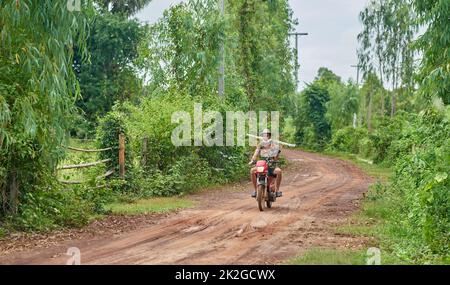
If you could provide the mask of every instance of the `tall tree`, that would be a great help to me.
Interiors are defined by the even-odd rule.
[[[90,62],[82,62],[81,55],[78,51],[75,55],[74,65],[80,85],[82,98],[78,99],[76,104],[84,113],[88,121],[92,123],[96,122],[97,117],[105,115],[112,107],[116,101],[122,101],[138,98],[142,91],[142,82],[139,76],[139,70],[136,64],[139,56],[139,48],[145,36],[146,28],[134,20],[127,19],[120,15],[115,15],[108,12],[102,14],[96,13],[92,18],[90,25],[90,36],[87,42],[87,47],[90,54]]]
[[[324,83],[327,82],[331,85],[337,83],[337,76],[326,68],[321,68],[314,82],[307,86],[307,88],[300,93],[298,105],[299,111],[296,117],[295,122],[296,132],[295,137],[298,144],[313,148],[319,150],[323,149],[331,137],[331,127],[326,117],[327,107],[326,109],[327,104],[330,100],[330,96],[327,87]]]
[[[101,8],[114,14],[120,14],[124,15],[128,17],[133,15],[143,8],[149,3],[153,0],[95,0],[95,2],[99,4]]]
[[[373,117],[374,115],[373,110],[375,99],[378,94],[384,94],[385,92],[380,80],[377,78],[376,74],[372,72],[368,74],[364,83],[361,89],[362,101],[360,102],[364,105],[360,109],[361,111],[365,111],[365,114],[361,114],[367,119],[365,119],[368,131],[371,132],[373,129]]]
[[[92,9],[86,4],[79,13],[67,10],[67,1],[53,1],[49,0],[27,1],[6,0],[0,2],[0,71],[0,191],[3,211],[16,212],[18,208],[19,193],[24,194],[40,183],[42,178],[52,174],[61,153],[60,147],[66,137],[68,124],[67,117],[73,110],[73,103],[80,94],[75,75],[72,68],[74,44],[79,47],[81,57],[86,58],[85,42],[88,31],[87,21],[85,15]]]
[[[224,19],[218,12],[216,0],[190,0],[172,7],[166,12],[161,20],[151,27],[151,32],[148,40],[150,47],[146,65],[151,79],[149,89],[151,93],[171,88],[182,91],[193,96],[204,96],[217,94],[217,84],[219,57],[219,47],[224,38],[226,43],[226,101],[245,109],[286,110],[292,107],[289,96],[294,93],[295,85],[293,74],[294,59],[292,50],[289,46],[288,34],[293,25],[292,13],[287,0],[269,1],[241,0],[227,2],[227,12]]]
[[[330,97],[330,101],[326,103],[327,110],[326,119],[330,122],[333,131],[346,127],[351,125],[353,120],[354,114],[358,113],[359,105],[359,91],[357,86],[351,82],[344,84],[335,82],[330,85],[328,89]]]
[[[445,104],[450,104],[450,19],[450,1],[434,0],[412,0],[413,6],[418,16],[417,25],[425,28],[425,32],[421,35],[416,43],[416,48],[423,54],[420,72],[421,94],[429,100],[435,97],[441,98]]]
[[[417,30],[412,23],[414,16],[409,0],[371,0],[366,7],[360,14],[360,19],[363,25],[363,31],[357,36],[361,46],[358,51],[359,60],[365,74],[372,72],[376,69],[382,84],[390,82],[392,87],[391,98],[391,117],[396,113],[396,94],[399,89],[411,92],[413,88],[413,84],[414,54],[411,45],[414,36]],[[384,113],[384,100],[382,100],[382,113]]]

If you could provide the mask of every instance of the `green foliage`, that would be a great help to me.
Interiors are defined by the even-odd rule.
[[[409,93],[414,89],[413,71],[414,73],[414,52],[411,48],[411,44],[416,33],[417,29],[413,23],[415,16],[413,12],[410,0],[371,0],[360,14],[360,19],[363,25],[363,31],[357,36],[361,46],[358,51],[359,64],[365,76],[376,71],[383,87],[385,83],[391,83],[393,92],[391,94],[391,117],[396,113],[398,91],[401,93],[405,91]]]
[[[150,28],[149,48],[143,62],[152,79],[148,87],[149,93],[174,92],[186,93],[195,98],[217,94],[217,81],[220,58],[219,53],[221,43],[225,43],[225,68],[227,72],[225,87],[226,100],[230,105],[238,107],[243,110],[292,110],[290,97],[294,92],[295,86],[292,75],[293,55],[289,45],[288,31],[293,27],[292,13],[286,0],[278,1],[276,5],[261,1],[247,0],[231,1],[227,2],[227,12],[224,18],[218,12],[216,0],[195,1],[191,0],[174,6],[165,12],[163,18]]]
[[[310,249],[301,255],[293,259],[289,260],[287,264],[294,265],[366,265],[367,252],[363,250],[336,250],[338,249],[333,250],[320,248],[314,248]]]
[[[337,83],[333,83],[328,87],[328,91],[330,95],[330,101],[326,104],[327,109],[326,118],[330,122],[332,130],[336,130],[352,125],[353,119],[354,114],[358,113],[360,97],[359,99],[359,92],[358,87],[350,83],[348,85]]]
[[[450,182],[449,178],[450,152],[450,123],[449,118],[434,110],[427,110],[417,117],[413,123],[415,127],[404,129],[400,139],[403,143],[414,142],[414,147],[412,151],[397,160],[391,191],[398,191],[403,200],[399,207],[399,221],[403,221],[401,225],[395,224],[403,228],[402,232],[412,237],[424,245],[418,253],[425,251],[434,254],[449,254],[450,204]],[[414,258],[414,251],[407,251],[409,255]]]
[[[284,123],[282,131],[282,135],[281,140],[287,142],[295,142],[295,136],[296,130],[294,118],[291,115],[284,120]]]
[[[32,186],[52,172],[62,154],[60,146],[65,140],[68,122],[67,117],[73,110],[73,102],[79,95],[79,90],[72,67],[73,57],[73,47],[76,43],[80,50],[81,58],[86,58],[85,42],[88,31],[86,16],[90,11],[90,7],[85,5],[82,13],[72,13],[68,11],[66,1],[17,1],[9,0],[0,2],[0,46],[0,191],[3,197],[16,197],[19,192],[26,196],[32,190]],[[18,202],[16,198],[2,200],[2,212],[17,212]]]
[[[273,1],[239,0],[229,2],[228,8],[231,12],[229,18],[230,23],[227,38],[227,46],[232,45],[226,53],[237,55],[235,61],[237,65],[236,73],[243,79],[242,86],[246,91],[251,109],[258,110],[275,110],[292,111],[290,96],[295,92],[295,83],[293,75],[293,71],[295,64],[293,52],[289,46],[289,38],[288,33],[293,31],[296,22],[293,17],[288,1],[284,0]]]
[[[223,35],[224,23],[217,10],[217,1],[201,0],[203,1],[189,1],[176,5],[165,11],[162,19],[150,27],[149,37],[147,41],[149,47],[148,54],[145,58],[144,63],[146,70],[152,75],[152,80],[149,85],[149,93],[166,91],[170,88],[197,97],[209,93],[217,93],[218,59],[219,44]]]
[[[382,84],[382,83],[375,73],[370,72],[366,75],[366,79],[360,91],[361,98],[359,99],[360,104],[359,109],[360,125],[365,125],[370,133],[373,129],[377,118],[384,118],[386,111],[386,107],[385,94],[387,93]],[[379,110],[379,112],[375,111]]]
[[[124,16],[129,17],[133,15],[146,6],[152,0],[95,0],[95,3],[99,5],[102,10],[110,12],[114,14],[118,14]]]
[[[81,198],[71,191],[65,191],[59,187],[53,185],[46,188],[42,187],[26,193],[22,196],[22,205],[18,215],[10,218],[15,230],[36,231],[46,231],[61,227],[80,227],[86,224],[91,205],[89,201]]]
[[[172,115],[176,112],[185,111],[193,117],[194,103],[189,96],[170,95],[144,99],[139,107],[128,105],[126,110],[129,114],[126,121],[126,125],[129,132],[131,151],[141,156],[135,164],[139,165],[139,172],[137,186],[137,193],[142,196],[169,196],[191,191],[214,183],[230,181],[241,177],[248,172],[245,166],[246,156],[245,149],[234,147],[205,147],[188,146],[178,147],[172,143],[172,132],[177,125],[172,122]],[[226,110],[230,109],[214,97],[204,103],[204,112],[211,110]],[[144,138],[148,141],[146,155],[142,150]],[[141,165],[144,160],[146,165]]]
[[[96,135],[97,137],[97,144],[100,149],[109,148],[113,148],[111,150],[100,153],[100,159],[111,159],[111,161],[106,164],[106,169],[115,171],[112,177],[118,177],[119,173],[119,135],[122,134],[125,136],[125,152],[126,178],[130,180],[133,178],[132,172],[133,160],[133,152],[131,151],[130,140],[128,134],[128,130],[126,126],[126,115],[120,108],[120,106],[116,106],[113,111],[109,113],[100,120]]]
[[[81,59],[81,53],[77,51],[75,55],[74,67],[80,87],[82,97],[77,100],[76,104],[82,111],[89,124],[86,129],[92,131],[92,126],[97,122],[97,118],[103,116],[111,110],[116,101],[124,102],[126,100],[132,100],[136,101],[142,93],[142,84],[141,80],[138,76],[137,60],[139,56],[138,48],[140,47],[146,33],[146,28],[140,24],[137,20],[132,20],[125,18],[121,15],[106,13],[101,14],[97,13],[90,18],[90,35],[86,44],[90,55],[90,62],[83,62]],[[74,132],[79,128],[76,120],[73,124]]]
[[[323,149],[331,137],[331,128],[325,116],[326,110],[326,104],[329,100],[329,92],[318,84],[313,83],[306,88],[300,95],[299,109],[300,111],[295,123],[297,128],[296,135],[296,140],[297,144],[306,146],[318,150]]]
[[[171,196],[183,194],[211,184],[211,180],[212,176],[211,169],[206,160],[195,156],[195,155],[180,157],[173,165],[165,175],[160,171],[150,171],[144,172],[140,186],[142,187],[141,192],[141,197],[160,196]]]
[[[366,142],[362,140],[367,137],[368,133],[366,129],[362,128],[345,127],[347,128],[340,129],[333,133],[332,139],[328,147],[334,150],[356,154],[360,153],[361,151],[366,153],[371,151],[367,151],[368,147]]]
[[[428,260],[435,260],[449,256],[450,202],[449,184],[450,146],[450,119],[448,106],[446,109],[427,109],[418,114],[400,112],[392,119],[386,119],[380,122],[374,132],[369,134],[364,130],[359,131],[348,128],[339,130],[333,134],[331,149],[364,155],[363,145],[370,143],[371,153],[370,157],[377,163],[381,163],[385,165],[394,165],[394,173],[388,185],[378,185],[372,189],[368,196],[372,200],[387,205],[389,214],[384,219],[388,222],[384,234],[391,240],[390,249],[399,258],[409,263],[422,263]]]
[[[450,5],[449,1],[435,0],[412,0],[412,6],[417,14],[417,25],[426,27],[426,31],[419,38],[415,44],[416,48],[423,53],[423,56],[420,69],[419,80],[421,84],[420,89],[422,96],[426,97],[430,102],[433,97],[440,97],[445,104],[450,104],[450,52],[449,48],[450,44],[450,26],[449,22],[450,14]]]

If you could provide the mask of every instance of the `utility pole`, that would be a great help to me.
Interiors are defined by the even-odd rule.
[[[359,82],[360,68],[363,66],[361,65],[350,65],[352,66],[350,67],[357,68],[357,85],[359,88]]]
[[[295,67],[296,79],[296,84],[298,88],[299,74],[299,53],[298,42],[298,38],[301,36],[306,36],[309,34],[307,33],[301,33],[295,32],[297,33],[289,33],[289,36],[295,36],[295,43],[296,61]]]
[[[225,49],[224,47],[225,43],[223,38],[220,45],[219,56],[219,62],[220,60],[219,69],[219,76],[218,89],[219,97],[223,98],[224,97],[225,89],[225,58],[224,53],[225,55]],[[225,15],[225,5],[224,0],[218,0],[219,10],[222,17],[223,19]]]

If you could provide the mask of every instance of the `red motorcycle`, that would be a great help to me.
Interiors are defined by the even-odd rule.
[[[265,158],[264,160],[260,160],[256,162],[256,169],[257,185],[256,198],[258,205],[259,210],[261,211],[265,210],[262,208],[265,201],[267,208],[271,208],[273,202],[276,202],[275,187],[275,178],[272,173],[269,173],[269,168],[274,169],[275,161],[271,158]]]

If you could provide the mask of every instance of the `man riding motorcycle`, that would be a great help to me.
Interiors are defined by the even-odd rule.
[[[280,146],[271,140],[271,134],[270,130],[266,129],[262,132],[263,139],[257,147],[252,157],[252,159],[249,165],[255,164],[258,156],[265,158],[271,158],[275,161],[278,161],[279,155],[281,152]],[[282,177],[282,172],[280,168],[272,165],[273,166],[269,166],[269,175],[276,178],[275,187],[275,193],[272,194],[277,197],[281,197],[283,192],[279,191],[281,183]],[[256,198],[257,181],[256,174],[257,168],[253,167],[250,172],[252,182],[254,187],[254,191],[252,197]]]

